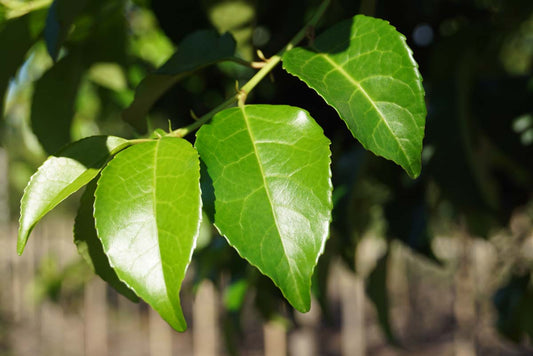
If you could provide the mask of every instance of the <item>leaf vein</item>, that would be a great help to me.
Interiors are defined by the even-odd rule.
[[[346,72],[342,66],[340,66],[332,60],[326,55],[322,53],[319,55],[326,59],[326,60],[331,66],[335,68],[344,76],[355,86],[356,86],[374,108],[379,115],[381,123],[382,121],[389,131],[391,135],[397,143],[405,158],[410,162],[409,157],[405,151],[405,149],[398,141],[392,129],[388,123],[385,119],[385,115],[381,111],[376,105],[374,101],[371,97],[361,85],[358,80],[354,78],[348,73]]]

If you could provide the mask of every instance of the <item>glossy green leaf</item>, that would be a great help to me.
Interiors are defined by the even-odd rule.
[[[81,198],[80,204],[75,221],[74,228],[74,241],[79,253],[95,273],[98,275],[118,292],[134,302],[138,302],[139,298],[124,283],[120,281],[116,273],[109,264],[109,261],[103,250],[102,244],[97,235],[93,216],[94,196],[96,188],[96,179],[93,179],[87,186]]]
[[[320,94],[329,104],[335,108],[352,133],[362,144],[365,148],[402,166],[411,177],[419,176],[421,168],[421,154],[426,112],[422,79],[404,37],[385,21],[357,14],[353,19],[339,23],[316,38],[312,45],[307,49],[298,47],[286,52],[283,57],[283,67],[290,73],[297,76]]]
[[[17,250],[20,255],[23,251],[30,233],[39,220],[62,201],[92,180],[98,173],[112,154],[128,145],[128,141],[121,138],[110,136],[94,136],[75,142],[67,147],[56,156],[49,157],[31,178],[24,192],[21,202],[21,211],[20,215]]]
[[[85,69],[82,65],[83,57],[81,51],[75,51],[64,57],[45,73],[36,83],[33,98],[31,110],[31,121],[32,129],[47,153],[52,154],[56,152],[65,145],[71,141],[70,129],[72,120],[75,112],[75,105],[79,87],[83,73]]]
[[[131,147],[118,154],[106,167],[102,172],[95,195],[95,218],[97,231],[110,262],[120,279],[156,310],[172,327],[179,331],[186,330],[186,324],[180,305],[179,291],[194,249],[198,235],[201,218],[201,203],[199,181],[199,159],[197,153],[186,140],[166,137],[159,140],[139,144]]]
[[[153,104],[169,89],[181,79],[202,68],[215,63],[232,57],[235,50],[235,41],[229,33],[219,36],[216,32],[212,31],[203,30],[194,33],[188,36],[180,43],[178,51],[164,64],[154,73],[149,75],[141,82],[137,88],[134,100],[131,104],[123,113],[123,117],[125,121],[131,124],[138,130],[142,132],[146,132],[146,123],[145,118]]]
[[[198,131],[196,145],[212,179],[215,191],[215,224],[239,254],[273,280],[291,304],[300,311],[309,311],[311,277],[319,256],[323,251],[328,232],[332,205],[331,201],[330,160],[329,142],[316,122],[303,109],[287,106],[251,105],[224,110],[216,115],[211,124],[205,125]]]

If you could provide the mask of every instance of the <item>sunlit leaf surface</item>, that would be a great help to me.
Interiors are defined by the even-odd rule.
[[[121,138],[110,136],[94,136],[76,142],[70,145],[57,155],[49,157],[32,177],[25,190],[21,202],[21,211],[17,250],[20,255],[23,251],[30,233],[39,220],[62,201],[92,180],[98,173],[109,158],[111,154],[128,145],[128,141]]]
[[[316,38],[309,48],[296,47],[283,55],[283,66],[290,73],[297,76],[320,94],[329,104],[335,108],[354,136],[370,151],[393,161],[402,166],[410,176],[415,177],[421,173],[421,154],[426,112],[424,100],[424,92],[417,66],[403,36],[384,20],[358,15],[352,19],[339,23]]]
[[[181,331],[186,330],[186,323],[181,309],[179,291],[198,236],[201,217],[201,203],[199,181],[199,161],[197,152],[186,140],[174,138],[163,138],[158,140],[135,145],[119,153],[106,167],[102,172],[95,195],[95,218],[97,231],[110,262],[120,279],[156,310],[175,329]]]
[[[233,247],[246,259],[274,281],[291,304],[300,311],[309,310],[311,277],[319,256],[322,252],[328,233],[331,210],[330,154],[328,141],[321,129],[305,110],[288,106],[251,105],[224,110],[216,115],[211,124],[205,125],[198,132],[196,145],[212,179],[215,191],[215,224]]]

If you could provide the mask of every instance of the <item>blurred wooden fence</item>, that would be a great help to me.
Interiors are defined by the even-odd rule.
[[[48,298],[35,303],[36,284],[42,277],[43,262],[52,257],[59,270],[75,263],[79,258],[72,242],[72,221],[64,219],[48,219],[34,231],[23,257],[16,256],[16,225],[1,228],[0,240],[0,355],[107,356],[151,356],[190,355],[199,356],[226,355],[222,327],[219,321],[220,295],[210,283],[204,283],[193,297],[190,286],[184,288],[182,294],[184,309],[190,328],[186,333],[173,332],[153,310],[144,304],[135,304],[114,293],[98,278],[92,277],[84,285],[80,296],[67,304],[52,302]],[[244,321],[244,341],[240,343],[242,355],[293,356],[334,355],[352,356],[369,355],[424,355],[428,352],[437,355],[476,355],[481,331],[489,328],[493,319],[477,312],[480,306],[475,288],[483,288],[476,281],[484,282],[483,272],[459,264],[455,274],[419,263],[402,248],[396,247],[389,276],[393,325],[401,341],[419,346],[410,350],[396,349],[385,342],[378,325],[373,307],[365,297],[363,280],[337,265],[332,272],[330,291],[331,309],[337,321],[325,323],[316,302],[309,313],[296,315],[296,325],[286,331],[280,324],[270,323],[263,325],[252,308]],[[367,242],[360,246],[368,257],[380,249],[378,245]],[[488,338],[495,338],[495,332],[489,330]],[[479,254],[486,250],[482,248],[471,250]],[[476,254],[471,254],[466,263],[471,263]],[[459,309],[460,318],[455,318],[454,309]],[[427,275],[431,275],[428,281],[420,280]],[[449,252],[460,255],[461,249]]]
[[[249,307],[243,321],[243,336],[238,345],[240,355],[293,356],[333,355],[352,356],[373,355],[451,355],[470,356],[478,354],[528,355],[501,341],[493,328],[494,313],[490,303],[490,295],[494,290],[492,281],[498,259],[498,251],[488,242],[455,236],[438,240],[437,248],[447,263],[446,267],[438,268],[423,261],[398,244],[393,246],[387,283],[390,296],[390,314],[393,328],[403,348],[396,348],[387,343],[380,329],[374,307],[365,296],[364,280],[337,264],[332,270],[329,289],[330,319],[325,319],[316,302],[308,314],[296,314],[294,326],[286,327],[274,322],[263,324],[253,308]],[[73,287],[74,298],[56,303],[47,298],[39,299],[39,281],[46,277],[46,266],[52,261],[51,275],[77,263],[80,259],[72,240],[72,219],[48,217],[35,230],[23,256],[16,256],[16,224],[6,222],[6,177],[0,149],[0,356],[48,355],[53,356],[156,356],[184,355],[203,356],[228,355],[223,340],[223,326],[219,319],[221,297],[214,286],[205,281],[194,296],[189,285],[182,289],[182,303],[190,329],[184,333],[176,333],[146,304],[135,304],[116,294],[96,277],[78,276],[82,283],[79,291]],[[370,237],[362,240],[357,252],[358,269],[364,276],[384,249],[380,239]]]
[[[16,256],[16,224],[3,225],[0,235],[0,355],[80,356],[84,355],[113,356],[153,356],[188,355],[205,356],[226,354],[219,315],[221,297],[212,284],[204,282],[193,298],[190,286],[183,288],[182,301],[190,329],[184,333],[176,333],[146,304],[134,304],[112,291],[98,277],[92,277],[83,285],[81,294],[71,300],[55,302],[47,298],[39,299],[39,287],[46,275],[47,260],[53,259],[54,272],[59,272],[80,260],[72,240],[72,220],[58,218],[47,218],[34,231],[23,256]],[[279,356],[287,355],[302,356],[322,355],[325,349],[332,355],[364,355],[365,340],[369,333],[365,326],[364,310],[372,307],[365,305],[363,283],[346,271],[337,266],[331,289],[332,305],[338,305],[344,327],[322,325],[322,317],[316,302],[309,313],[296,315],[297,326],[288,331],[280,324],[273,322],[264,325],[250,306],[249,314],[243,319],[246,340],[240,343],[241,355],[256,355]],[[375,342],[383,343],[375,320],[368,320],[373,326],[372,334]]]

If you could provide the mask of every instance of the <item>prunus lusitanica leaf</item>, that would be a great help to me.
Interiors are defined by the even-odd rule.
[[[80,205],[75,219],[74,230],[74,241],[78,251],[83,258],[95,273],[108,283],[118,292],[134,302],[138,302],[139,298],[122,282],[119,279],[115,272],[110,265],[107,257],[104,252],[101,241],[99,239],[96,232],[93,213],[94,199],[94,195],[96,188],[96,178],[91,181],[86,187],[80,201]]]
[[[332,206],[331,199],[330,159],[329,140],[325,137],[321,128],[304,110],[289,106],[250,105],[220,111],[210,124],[204,126],[198,131],[196,145],[212,179],[215,191],[215,225],[240,255],[273,280],[290,303],[299,311],[307,311],[310,307],[311,275],[327,239]]]
[[[110,263],[121,280],[127,284],[135,293],[149,304],[176,330],[185,331],[186,323],[181,309],[179,291],[195,246],[201,219],[201,198],[199,182],[199,160],[197,152],[187,140],[165,137],[158,140],[137,144],[116,155],[102,172],[95,195],[95,219],[97,232]]]
[[[214,31],[210,30],[201,30],[193,33],[184,38],[171,58],[153,73],[146,76],[136,89],[135,98],[128,108],[123,111],[123,119],[141,132],[146,132],[146,123],[145,118],[153,104],[169,89],[177,82],[186,76],[202,68],[220,61],[232,58],[235,51],[236,42],[228,32],[220,36]]]
[[[62,201],[92,180],[99,172],[111,155],[128,145],[128,140],[111,136],[92,136],[71,144],[55,156],[49,157],[31,178],[25,189],[21,202],[21,207],[17,248],[19,254],[23,253],[30,232],[42,217],[50,211]]]
[[[31,123],[32,129],[41,144],[47,153],[52,154],[56,153],[58,150],[71,141],[70,129],[72,120],[74,115],[77,95],[82,76],[85,69],[82,65],[83,56],[80,51],[73,51],[61,59],[52,67],[36,82],[31,109]]]
[[[405,37],[386,21],[357,14],[353,19],[339,23],[317,37],[308,48],[297,47],[285,53],[283,57],[283,68],[302,80],[324,98],[327,103],[334,107],[354,136],[367,149],[378,155],[396,162],[412,177],[419,176],[421,168],[421,154],[426,112],[422,80],[412,54],[405,41]]]

